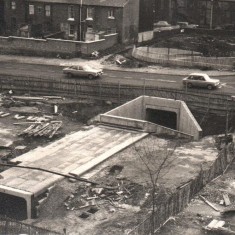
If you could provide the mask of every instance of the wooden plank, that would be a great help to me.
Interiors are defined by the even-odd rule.
[[[228,194],[223,194],[223,198],[224,200],[225,206],[229,206],[231,204]]]
[[[202,196],[200,194],[199,197],[200,198],[207,204],[216,211],[221,211],[219,209],[206,199]]]

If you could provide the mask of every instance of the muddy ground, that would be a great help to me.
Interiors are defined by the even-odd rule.
[[[133,156],[133,148],[125,151],[119,158],[119,164],[114,158],[84,176],[101,185],[99,188],[86,183],[64,180],[54,187],[45,203],[40,209],[38,219],[23,221],[31,224],[56,231],[61,232],[66,228],[67,234],[89,234],[94,235],[107,234],[125,234],[136,224],[144,219],[148,213],[149,209],[148,199],[149,187],[145,174],[135,165],[141,165],[136,161],[133,165],[133,159],[126,156]],[[9,146],[1,149],[1,158],[5,162],[40,145],[45,145],[72,132],[82,130],[86,127],[87,123],[91,123],[93,118],[99,113],[103,113],[111,109],[115,106],[109,102],[93,102],[86,100],[73,100],[61,98],[43,98],[36,101],[30,98],[26,101],[8,94],[1,95],[1,104],[0,111],[10,115],[0,118],[0,122],[3,139],[7,141],[13,141]],[[178,215],[166,225],[160,234],[182,234],[180,228],[188,234],[192,235],[194,231],[204,232],[200,228],[210,220],[212,215],[207,215],[208,208],[196,198],[195,202],[200,202],[205,214],[195,215],[195,208]],[[41,118],[46,116],[51,116],[53,121],[62,121],[63,125],[51,139],[44,136],[34,136],[18,135],[30,125],[14,125],[17,123],[27,122],[30,116]],[[220,190],[226,188],[219,185],[207,191],[207,198],[216,203],[221,197]],[[232,171],[228,171],[232,174],[224,178],[229,180],[231,187],[229,193],[233,191],[234,183],[230,180],[235,178]],[[170,188],[158,192],[162,200],[169,192]],[[163,140],[170,143],[172,149],[175,143],[171,140]],[[14,115],[25,116],[23,119],[16,119]],[[55,113],[54,105],[58,105],[58,112]],[[184,181],[183,175],[177,180]],[[25,148],[16,148],[20,146],[25,146]],[[235,202],[232,196],[230,201]],[[210,190],[216,190],[217,194]],[[218,198],[212,196],[218,194]]]
[[[26,98],[30,95],[18,96],[11,95],[7,94],[1,94],[0,99],[0,127],[1,125],[0,156],[1,160],[5,162],[10,160],[38,146],[42,146],[61,138],[67,134],[83,129],[95,116],[108,110],[112,109],[113,105],[111,103],[99,102],[92,102],[88,100],[75,100],[53,97],[36,97]],[[50,139],[48,135],[37,136],[25,134],[21,134],[34,122],[40,121],[41,118],[41,124],[49,122],[61,122],[62,125]],[[58,109],[56,113],[54,106],[56,105]]]

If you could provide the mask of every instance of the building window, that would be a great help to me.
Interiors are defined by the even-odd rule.
[[[51,15],[51,6],[49,5],[45,5],[45,16],[50,17]]]
[[[16,9],[16,3],[17,2],[13,1],[11,3],[11,9],[14,10]]]
[[[69,36],[74,36],[75,32],[75,26],[73,25],[69,25]]]
[[[68,8],[68,18],[73,19],[74,19],[74,6],[73,5],[69,5]]]
[[[89,7],[87,9],[87,19],[89,20],[93,20],[94,10],[93,8]]]
[[[108,18],[110,19],[114,19],[114,10],[112,9],[111,8],[108,12]]]
[[[29,15],[34,15],[34,5],[29,5]]]
[[[40,15],[42,12],[42,7],[40,6],[37,7],[37,11]]]

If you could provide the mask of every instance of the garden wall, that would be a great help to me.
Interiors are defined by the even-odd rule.
[[[75,57],[81,54],[87,55],[91,54],[95,49],[97,51],[104,50],[111,47],[117,43],[117,34],[113,34],[111,35],[105,35],[105,38],[97,41],[87,42],[75,41],[69,40],[53,39],[51,38],[43,39],[28,38],[8,36],[10,37],[0,37],[0,50],[2,53],[11,54],[29,55],[44,56],[53,56],[57,55]]]

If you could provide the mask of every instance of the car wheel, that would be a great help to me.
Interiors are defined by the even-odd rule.
[[[70,78],[72,78],[73,74],[72,76],[72,73],[69,73],[66,75]]]
[[[208,90],[212,90],[213,88],[213,86],[212,85],[208,85],[207,88]]]
[[[193,86],[192,83],[187,83],[187,87],[190,88],[194,87]]]
[[[94,77],[92,74],[89,74],[88,77],[88,79],[92,80]]]

